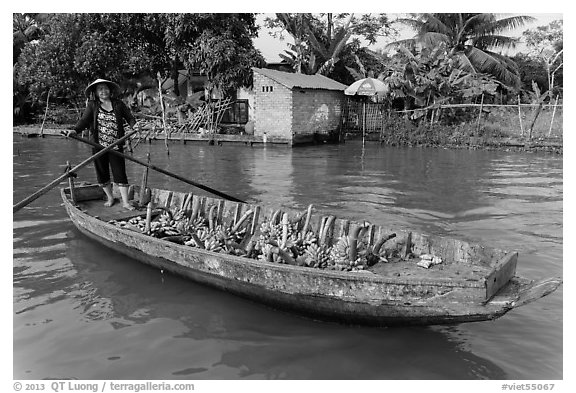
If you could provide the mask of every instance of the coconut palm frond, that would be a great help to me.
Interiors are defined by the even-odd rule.
[[[312,70],[316,69],[317,65],[316,64],[316,57],[314,53],[310,53],[310,54],[308,57],[308,61],[306,66],[307,74],[311,74],[312,72]]]
[[[399,48],[398,46],[398,51],[405,56],[410,60],[415,60],[415,56],[408,48],[404,46],[400,46]]]
[[[507,31],[522,27],[528,23],[535,21],[536,19],[530,16],[515,16],[507,18],[499,19],[493,16],[492,20],[486,19],[483,23],[479,23],[475,24],[474,29],[474,34],[477,36],[498,34]],[[488,15],[494,15],[492,14],[485,14]]]
[[[509,57],[498,53],[487,51],[485,51],[505,65],[509,71],[515,73],[519,73],[519,68],[516,62]]]
[[[328,59],[330,58],[330,54],[324,46],[319,41],[310,27],[310,26],[306,25],[306,28],[308,36],[309,42],[313,50],[317,51],[324,59]]]
[[[450,34],[452,30],[448,24],[446,24],[442,17],[445,17],[452,14],[434,14],[426,13],[421,15],[421,20],[423,21],[422,28],[418,30],[421,32],[436,32],[448,35]]]
[[[471,63],[475,65],[480,72],[487,73],[495,76],[507,85],[517,87],[520,85],[520,80],[519,75],[509,68],[508,64],[502,60],[502,57],[493,53],[481,50],[474,47],[468,47],[465,55],[469,58]]]
[[[458,69],[462,70],[471,74],[476,74],[477,70],[473,63],[471,61],[469,57],[463,52],[457,52],[454,54],[454,58],[456,61]]]
[[[365,71],[359,71],[351,67],[347,66],[345,66],[345,67],[350,74],[355,80],[359,80],[365,78]]]
[[[487,49],[491,48],[496,49],[512,49],[516,47],[520,40],[517,38],[510,37],[499,35],[488,35],[479,37],[473,40],[473,46],[474,46],[480,49]]]
[[[397,49],[401,47],[408,48],[409,50],[413,50],[416,46],[417,42],[417,40],[413,38],[409,39],[398,40],[390,43],[385,46],[386,49]]]
[[[426,47],[433,48],[441,44],[441,43],[445,43],[449,45],[451,40],[450,37],[443,33],[433,32],[427,32],[418,36],[417,39],[420,42]]]
[[[416,19],[403,18],[399,18],[394,21],[394,23],[399,23],[411,28],[415,30],[416,31],[420,31],[425,24],[423,21]]]
[[[342,50],[347,43],[352,34],[352,32],[348,29],[340,29],[332,41],[329,49],[329,53],[331,57],[335,57],[339,55]]]
[[[335,63],[339,60],[336,56],[336,58],[331,58],[322,64],[316,73],[316,74],[327,75],[334,69]]]
[[[479,13],[477,14],[466,14],[464,24],[465,27],[468,32],[473,34],[480,30],[481,30],[488,26],[491,26],[496,19],[494,14],[488,13]],[[483,34],[487,34],[489,32],[483,32]]]
[[[517,28],[522,27],[529,23],[535,22],[537,19],[531,16],[521,15],[505,18],[495,20],[492,25],[494,33],[502,32],[508,30],[512,30]]]
[[[354,60],[358,67],[359,71],[359,72],[356,73],[363,76],[361,78],[365,77],[367,74],[367,72],[363,64],[357,54],[354,54],[353,56]],[[358,75],[354,75],[356,79],[361,79],[356,76]],[[348,68],[350,67],[345,67]]]

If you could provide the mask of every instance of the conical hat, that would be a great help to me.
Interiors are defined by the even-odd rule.
[[[87,86],[85,90],[85,95],[90,98],[90,94],[96,85],[100,83],[104,83],[108,84],[109,88],[110,88],[111,92],[116,93],[116,94],[120,92],[120,88],[119,85],[111,81],[99,78],[94,81]]]

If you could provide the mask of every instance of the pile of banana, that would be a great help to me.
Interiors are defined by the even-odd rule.
[[[260,226],[260,233],[249,256],[263,261],[292,264],[314,268],[343,271],[364,271],[367,267],[382,261],[387,262],[385,249],[380,254],[380,246],[375,250],[362,241],[358,240],[351,241],[348,236],[343,236],[333,245],[329,245],[327,241],[322,242],[314,231],[298,231],[298,221],[290,222],[284,217],[280,223],[273,216],[270,220],[263,222]],[[351,249],[353,241],[353,252]]]
[[[226,227],[215,222],[212,208],[207,212],[208,218],[200,216],[191,218],[181,209],[175,211],[165,210],[147,224],[145,217],[138,216],[125,221],[108,221],[112,224],[176,243],[211,251],[231,254],[271,262],[290,264],[313,268],[342,271],[363,271],[378,262],[387,262],[385,249],[380,247],[388,239],[383,239],[372,248],[361,240],[357,240],[357,236],[342,236],[331,246],[324,231],[320,228],[320,235],[311,230],[299,229],[303,216],[289,220],[287,215],[274,214],[270,219],[261,223],[255,235],[246,237],[248,218],[252,211],[247,212],[233,227]],[[307,219],[304,227],[309,228]]]

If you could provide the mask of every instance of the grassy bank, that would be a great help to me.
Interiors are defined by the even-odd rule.
[[[433,122],[427,119],[421,119],[415,122],[398,114],[389,117],[383,124],[383,128],[378,132],[369,134],[367,138],[373,140],[378,140],[382,143],[397,146],[429,146],[463,148],[509,149],[531,151],[547,151],[562,154],[563,150],[563,136],[562,107],[557,107],[555,114],[552,107],[543,107],[532,127],[536,112],[536,108],[523,108],[519,115],[517,107],[492,107],[478,119],[478,111],[458,116],[466,120],[455,124],[450,118],[440,116]]]

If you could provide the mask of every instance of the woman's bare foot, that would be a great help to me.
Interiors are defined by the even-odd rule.
[[[106,207],[110,207],[114,205],[115,203],[115,199],[109,199],[105,202],[104,206]]]

